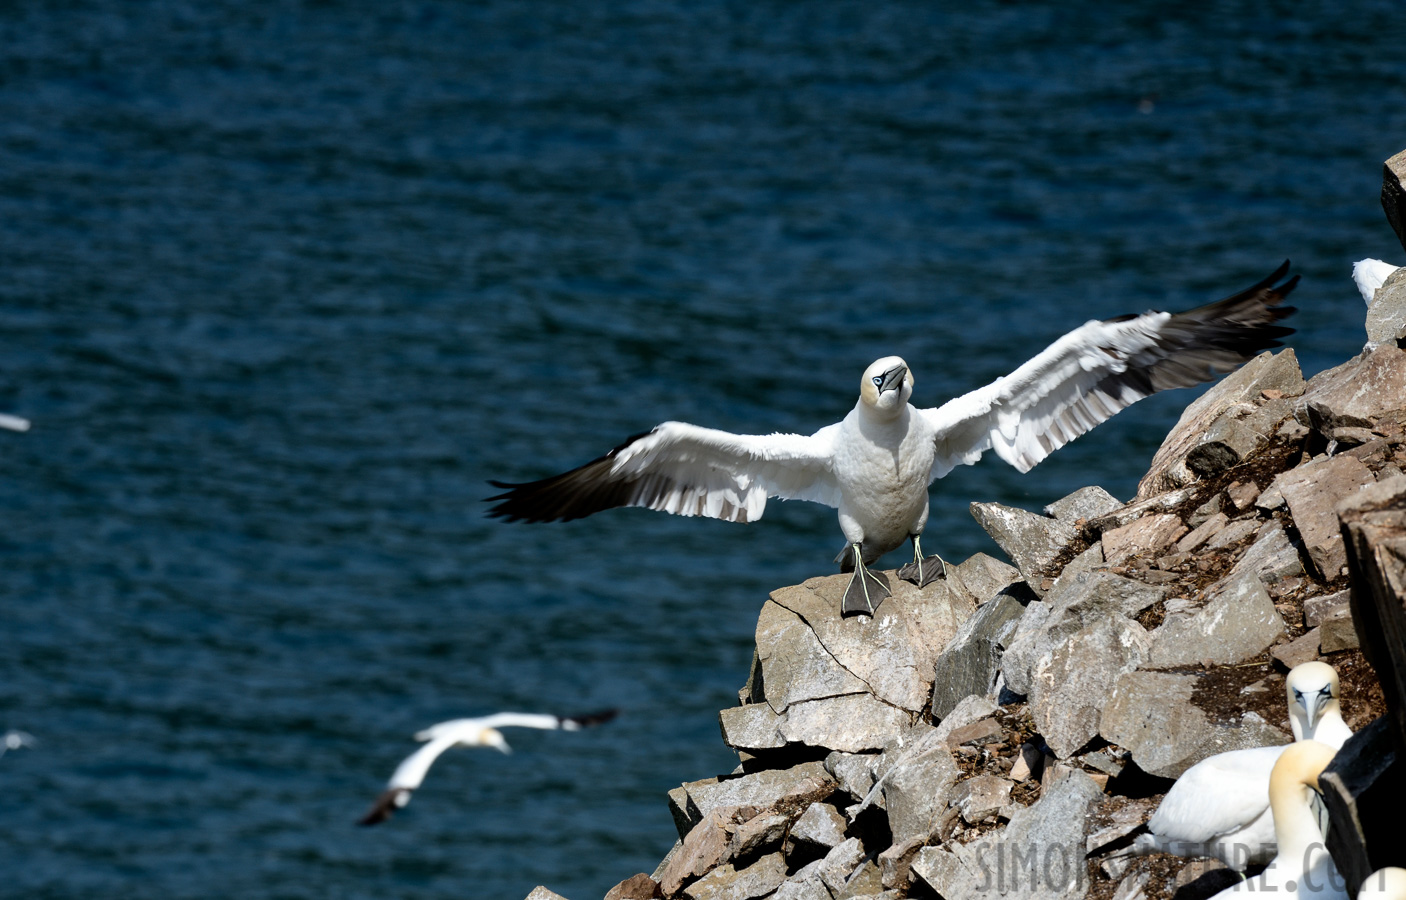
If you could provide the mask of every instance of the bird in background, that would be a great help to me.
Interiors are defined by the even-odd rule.
[[[1290,744],[1229,751],[1211,756],[1188,768],[1170,788],[1141,834],[1124,850],[1114,854],[1136,856],[1162,852],[1185,857],[1215,857],[1237,872],[1249,866],[1268,863],[1276,853],[1274,819],[1270,807],[1269,786],[1273,768]],[[1325,662],[1315,661],[1296,666],[1288,675],[1285,691],[1294,741],[1316,740],[1337,751],[1352,733],[1341,715],[1339,679],[1335,670]]]
[[[457,719],[436,724],[415,734],[414,739],[426,743],[402,762],[395,770],[384,789],[358,824],[363,826],[378,824],[409,803],[412,792],[420,787],[430,767],[441,754],[453,747],[492,747],[506,754],[512,752],[499,728],[514,727],[574,731],[604,723],[616,717],[619,711],[612,709],[590,714],[566,717],[547,714],[504,712],[478,718]]]
[[[1368,258],[1353,263],[1353,279],[1368,307],[1373,303],[1375,292],[1398,267],[1378,259]]]
[[[526,522],[572,520],[615,507],[640,506],[681,515],[751,523],[762,516],[768,497],[807,500],[837,508],[846,545],[835,561],[852,574],[841,605],[843,615],[872,615],[890,590],[867,566],[911,539],[914,559],[898,575],[922,587],[946,573],[941,556],[925,557],[920,542],[929,514],[928,485],[957,466],[975,464],[988,449],[1024,473],[1059,448],[1134,402],[1162,390],[1195,385],[1231,371],[1263,350],[1275,347],[1293,330],[1277,324],[1295,310],[1280,304],[1300,280],[1296,276],[1281,284],[1290,267],[1287,261],[1269,277],[1228,298],[1181,313],[1152,312],[1087,323],[1065,335],[1010,374],[933,409],[910,406],[915,376],[907,363],[896,355],[877,360],[862,373],[859,401],[843,420],[807,436],[796,434],[739,435],[671,420],[629,439],[605,455],[565,473],[528,483],[489,482],[505,491],[489,498],[491,516]]]
[[[18,730],[7,730],[0,738],[0,756],[11,750],[16,750],[22,748],[33,748],[38,743],[32,734]]]
[[[1324,844],[1329,822],[1320,792],[1319,777],[1337,752],[1331,747],[1316,740],[1305,740],[1287,746],[1273,767],[1268,792],[1272,811],[1277,852],[1264,871],[1255,877],[1244,880],[1214,895],[1213,900],[1237,900],[1241,898],[1274,896],[1291,900],[1348,900],[1343,878]]]

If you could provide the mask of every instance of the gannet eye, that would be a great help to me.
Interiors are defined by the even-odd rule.
[[[1325,686],[1319,690],[1319,694],[1322,696],[1331,696],[1331,690],[1330,686]]]
[[[874,376],[871,380],[875,386],[881,387],[884,380],[882,376]]]
[[[1304,700],[1303,693],[1295,688],[1294,693],[1296,702],[1302,704]]]

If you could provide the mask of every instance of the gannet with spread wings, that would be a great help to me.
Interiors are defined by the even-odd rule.
[[[919,409],[909,405],[915,378],[905,360],[895,356],[879,359],[864,371],[858,403],[843,420],[811,434],[739,435],[680,422],[666,422],[574,470],[538,481],[518,484],[490,482],[507,491],[493,497],[489,515],[531,522],[571,520],[614,507],[641,506],[677,514],[751,523],[761,517],[768,497],[809,500],[836,507],[847,545],[837,560],[853,574],[842,604],[843,614],[872,614],[889,589],[866,566],[911,538],[915,559],[899,575],[923,586],[946,571],[940,557],[924,558],[919,541],[929,515],[928,485],[960,465],[975,464],[987,449],[1025,473],[1058,448],[1134,402],[1161,390],[1195,385],[1232,370],[1293,331],[1277,324],[1295,309],[1279,305],[1298,283],[1298,275],[1275,287],[1289,271],[1287,261],[1268,278],[1228,298],[1181,313],[1149,312],[1087,323],[1065,335],[1010,374],[935,408]]]
[[[382,792],[358,824],[373,825],[386,820],[397,810],[408,804],[413,791],[419,788],[434,761],[447,750],[456,746],[489,746],[506,753],[512,752],[499,729],[505,727],[524,727],[549,730],[558,729],[573,731],[611,721],[619,712],[613,709],[586,715],[566,717],[546,714],[504,712],[478,718],[458,719],[439,723],[415,734],[415,739],[426,743],[398,765]]]

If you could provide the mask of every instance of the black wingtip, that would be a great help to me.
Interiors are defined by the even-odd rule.
[[[593,727],[615,719],[621,713],[617,707],[587,714],[562,717],[563,723],[570,723],[578,728]]]
[[[388,820],[396,810],[408,803],[409,791],[398,789],[387,789],[378,796],[370,809],[356,824],[360,826],[372,826]]]

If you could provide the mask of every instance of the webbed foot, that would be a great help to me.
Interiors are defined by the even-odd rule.
[[[947,573],[945,563],[938,555],[922,557],[919,534],[910,535],[914,549],[914,561],[900,568],[898,572],[899,577],[916,585],[921,589],[939,578],[945,578]]]
[[[854,545],[854,570],[843,598],[841,610],[842,616],[859,615],[873,616],[878,606],[891,592],[886,580],[881,576],[871,572],[863,562],[858,545]]]

